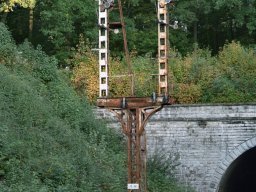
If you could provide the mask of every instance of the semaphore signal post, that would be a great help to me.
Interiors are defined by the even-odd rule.
[[[169,30],[168,6],[171,0],[158,0],[157,5],[158,31],[158,94],[152,94],[152,96],[146,97],[134,97],[133,75],[131,67],[126,37],[126,33],[122,9],[121,0],[117,0],[117,4],[112,0],[99,0],[99,16],[98,20],[99,24],[99,97],[97,100],[97,106],[100,107],[110,109],[116,116],[120,122],[123,132],[127,137],[128,159],[128,182],[127,186],[128,192],[136,191],[137,192],[147,192],[146,173],[146,163],[141,160],[146,158],[146,146],[145,127],[148,120],[153,114],[162,109],[164,105],[172,104],[173,102],[169,95],[168,82],[168,58],[169,42],[168,38]],[[128,75],[131,79],[131,97],[109,97],[109,75],[108,71],[109,61],[109,32],[113,30],[115,32],[118,28],[122,28],[126,61],[128,65]],[[109,20],[109,14],[114,10],[119,10],[120,22],[111,23]]]

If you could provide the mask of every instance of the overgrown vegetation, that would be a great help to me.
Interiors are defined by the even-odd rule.
[[[70,64],[74,67],[72,79],[73,84],[78,92],[86,95],[90,102],[94,103],[99,94],[98,93],[99,88],[98,69],[98,59],[96,54],[92,52],[88,44],[84,43],[84,39],[81,38],[73,59],[69,60]],[[135,91],[135,96],[148,96],[152,94],[156,89],[157,79],[157,67],[154,61],[148,56],[143,57],[137,56],[134,52],[131,55],[134,72],[132,79],[134,83]],[[110,58],[109,74],[109,86],[110,84],[109,97],[122,96],[122,97],[131,95],[131,79],[128,75],[128,68],[127,64],[123,61],[117,58]]]
[[[43,192],[57,191],[78,192],[92,191],[117,192],[126,191],[127,173],[126,152],[125,145],[120,136],[112,130],[106,128],[103,122],[95,119],[88,103],[81,97],[79,97],[69,84],[67,71],[61,71],[57,69],[57,60],[53,57],[49,57],[40,48],[34,49],[26,42],[17,47],[10,36],[10,34],[4,25],[0,23],[0,135],[0,191],[6,192],[10,191]],[[149,178],[151,182],[149,187],[151,192],[155,192],[154,183],[154,179],[155,175],[160,178],[158,187],[159,191],[167,191],[168,188],[179,189],[173,181],[166,178],[162,172],[156,172],[152,169],[153,176]]]
[[[169,69],[170,73],[169,79],[170,95],[175,99],[176,103],[232,103],[256,102],[256,55],[254,49],[244,47],[238,42],[233,42],[226,44],[220,52],[218,56],[212,56],[210,50],[197,49],[184,57],[174,50],[170,51]],[[78,50],[83,49],[83,52],[78,51],[72,62],[75,67],[73,75],[73,83],[79,92],[85,93],[91,102],[94,102],[98,94],[98,64],[97,55],[93,54],[84,44],[79,44]],[[151,59],[151,57],[147,55],[143,57],[132,54],[132,61],[134,74],[135,92],[135,96],[150,96],[153,92],[157,92],[158,77],[157,72],[158,67],[156,61]],[[130,92],[130,88],[127,65],[119,60],[114,60],[110,62],[110,92],[111,96],[129,96]]]
[[[126,174],[125,162],[126,158],[123,146],[118,136],[109,130],[102,124],[98,121],[95,121],[90,108],[87,102],[78,97],[75,92],[65,81],[63,72],[57,70],[57,62],[54,58],[46,56],[39,47],[35,50],[26,42],[17,48],[12,41],[5,27],[1,24],[1,33],[0,47],[7,50],[13,50],[7,53],[0,52],[1,63],[0,78],[0,115],[1,127],[0,141],[1,145],[0,156],[0,166],[1,180],[0,185],[1,191],[120,191],[125,190]]]
[[[157,152],[157,153],[152,156],[149,160],[149,164],[148,168],[149,176],[148,183],[149,187],[149,191],[159,191],[159,187],[161,187],[161,192],[168,192],[172,191],[181,192],[187,191],[185,192],[193,192],[194,190],[188,187],[184,187],[181,185],[177,187],[175,181],[173,177],[175,170],[175,169],[179,164],[178,159],[180,157],[176,154],[172,154],[168,157],[166,153]],[[170,178],[167,181],[166,178]]]
[[[226,44],[220,52],[218,56],[211,56],[210,51],[198,49],[185,57],[176,57],[170,60],[170,70],[172,71],[174,79],[174,96],[178,103],[235,103],[256,102],[256,77],[255,73],[256,65],[256,59],[255,50],[243,47],[239,42],[233,42],[229,44]]]

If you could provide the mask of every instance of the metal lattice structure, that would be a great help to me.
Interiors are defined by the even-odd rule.
[[[158,23],[158,69],[159,73],[158,88],[158,94],[161,95],[168,95],[168,60],[169,34],[169,17],[167,13],[168,13],[168,7],[165,1],[166,0],[159,0],[158,3],[157,7],[158,7],[157,11]]]
[[[153,114],[162,109],[163,106],[173,103],[173,100],[169,97],[168,86],[168,49],[169,45],[168,40],[168,29],[169,25],[168,18],[168,3],[171,1],[163,0],[158,0],[158,10],[157,14],[158,20],[158,49],[159,75],[158,88],[159,86],[158,95],[154,94],[150,97],[134,97],[133,78],[126,38],[126,33],[122,9],[121,0],[118,0],[118,8],[120,15],[120,22],[115,22],[113,23],[109,22],[109,12],[115,7],[114,0],[99,0],[99,75],[99,97],[97,100],[97,106],[107,108],[114,112],[121,124],[123,132],[127,137],[128,159],[128,192],[136,191],[137,192],[147,191],[146,172],[146,146],[145,127],[148,120]],[[109,54],[109,31],[114,29],[121,26],[123,34],[125,55],[128,66],[128,76],[131,77],[131,97],[119,98],[108,98],[109,92],[108,82],[109,78],[108,74]]]
[[[99,15],[98,19],[99,27],[99,97],[104,97],[108,96],[108,74],[109,48],[109,37],[108,39],[109,35],[108,24],[109,23],[108,18],[108,9],[106,9],[103,3],[103,1],[99,1]]]
[[[124,49],[126,62],[128,65],[128,76],[130,77],[131,89],[131,95],[134,95],[133,77],[130,58],[127,44],[126,35],[125,25],[123,15],[121,0],[117,0],[118,4],[116,8],[113,0],[99,0],[99,16],[98,20],[99,26],[99,97],[107,97],[109,94],[109,84],[108,86],[109,78],[108,74],[109,70],[109,33],[110,31],[114,31],[120,28],[122,28],[122,32],[124,43]],[[120,20],[116,22],[110,22],[109,19],[109,14],[114,8],[118,10],[119,14]]]

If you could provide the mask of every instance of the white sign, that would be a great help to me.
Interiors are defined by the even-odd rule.
[[[139,189],[139,184],[128,184],[127,188],[128,186],[128,189]]]

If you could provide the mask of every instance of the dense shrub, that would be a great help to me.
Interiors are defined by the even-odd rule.
[[[99,74],[97,65],[98,61],[97,57],[93,54],[86,44],[86,42],[83,37],[84,36],[80,36],[80,39],[79,44],[76,49],[72,59],[69,61],[70,65],[74,66],[73,73],[74,74],[71,79],[76,91],[80,94],[87,97],[87,98],[91,103],[95,102],[98,95],[99,87],[98,78]]]
[[[78,93],[81,93],[86,96],[91,103],[94,103],[99,94],[99,83],[98,60],[97,55],[91,52],[90,48],[86,46],[88,44],[81,38],[75,54],[73,59],[71,61],[71,65],[75,66],[73,72],[72,81]],[[156,91],[156,80],[155,73],[157,66],[153,64],[149,57],[133,57],[132,59],[134,74],[132,79],[135,85],[135,96],[147,96],[152,94],[152,92]],[[128,68],[127,64],[119,59],[115,58],[109,58],[109,96],[114,97],[120,96],[124,97],[127,96],[131,96],[131,77],[128,76]],[[150,74],[154,74],[153,76]]]
[[[141,57],[137,57],[132,54],[132,58],[131,58],[133,74],[131,78],[128,74],[128,65],[124,61],[117,58],[109,58],[109,97],[120,97],[131,96],[132,88],[132,82],[134,85],[134,96],[147,96],[152,95],[153,92],[157,92],[157,86],[158,78],[156,72],[158,68],[156,64],[149,56]],[[94,103],[99,94],[99,87],[98,56],[92,52],[86,45],[83,39],[80,39],[80,44],[78,45],[77,50],[72,61],[70,59],[71,65],[75,66],[73,72],[72,81],[78,93],[81,93],[87,97],[91,103]]]
[[[215,103],[256,102],[256,88],[256,58],[254,50],[242,47],[240,43],[233,42],[229,44],[226,44],[220,52],[218,56],[212,57],[209,51],[201,50],[197,50],[183,58],[176,57],[170,60],[170,70],[172,71],[174,78],[174,93],[173,95],[178,103]]]
[[[256,102],[256,88],[256,58],[255,53],[253,49],[249,49],[242,47],[240,43],[232,42],[232,43],[225,45],[223,49],[220,53],[217,59],[216,68],[217,72],[214,79],[209,85],[208,89],[204,91],[203,101],[208,102],[217,102],[221,103],[226,102]]]
[[[148,165],[148,181],[147,181],[149,186],[148,189],[149,192],[159,192],[157,191],[166,192],[174,191],[177,192],[181,192],[186,191],[193,192],[193,190],[186,186],[181,185],[177,185],[177,180],[173,177],[176,166],[178,166],[178,156],[177,154],[173,154],[169,157],[165,155],[168,155],[166,154],[157,153],[149,159]]]
[[[126,157],[123,146],[116,133],[107,129],[101,121],[95,121],[90,107],[85,100],[81,99],[62,77],[63,75],[56,67],[57,63],[55,59],[44,54],[40,48],[34,50],[27,42],[17,48],[10,39],[0,40],[1,46],[3,42],[9,42],[8,46],[14,47],[14,53],[7,52],[10,56],[13,55],[15,60],[9,60],[7,53],[0,55],[0,123],[1,121],[0,130],[0,185],[1,191],[108,191],[124,191],[126,184],[126,165],[125,161]],[[6,34],[0,37],[10,38],[8,31],[1,25]],[[20,59],[15,59],[16,54]]]
[[[171,57],[169,61],[169,81],[170,95],[174,98],[176,103],[220,103],[243,102],[254,102],[256,97],[256,58],[254,49],[243,48],[239,43],[234,42],[225,45],[222,51],[220,51],[219,56],[211,56],[211,52],[207,50],[198,49],[182,58],[175,50],[171,50]],[[91,53],[88,49],[83,52],[79,52],[78,57],[73,60],[76,65],[74,72],[73,81],[76,88],[87,95],[91,102],[95,102],[98,95],[98,65],[97,56]],[[157,92],[158,77],[157,74],[157,65],[149,56],[139,57],[132,55],[132,61],[134,78],[135,96],[150,96],[153,92]],[[122,61],[116,59],[110,61],[109,92],[109,96],[131,96],[131,85],[129,77],[127,76],[128,72],[127,65],[123,64]]]
[[[158,85],[158,80],[157,71],[158,67],[154,59],[153,61],[150,54],[148,54],[143,57],[135,56],[132,57],[132,62],[134,73],[135,94],[137,96],[148,96],[152,95],[153,91],[157,93],[158,88],[157,83]]]
[[[190,54],[183,58],[177,54],[177,56],[170,59],[170,71],[173,77],[171,82],[174,86],[174,90],[172,94],[175,99],[177,103],[196,103],[200,101],[204,90],[208,85],[208,82],[211,81],[212,75],[215,74],[213,65],[215,64],[215,59],[211,57],[209,50],[202,50],[198,49]]]
[[[3,62],[8,60],[11,63],[14,57],[14,54],[12,53],[16,53],[17,55],[17,51],[15,46],[13,46],[14,44],[14,42],[9,31],[8,30],[2,22],[0,22],[0,46],[0,65]]]

